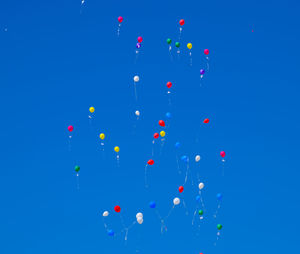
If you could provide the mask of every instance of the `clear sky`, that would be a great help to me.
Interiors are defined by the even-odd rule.
[[[86,0],[82,7],[79,0],[57,0],[29,1],[11,0],[1,2],[0,17],[0,110],[1,114],[0,149],[0,252],[4,254],[129,253],[239,254],[296,253],[299,245],[299,122],[299,1],[293,1],[145,1],[100,1]],[[144,223],[130,228],[126,243],[122,233],[110,238],[103,227],[102,213],[105,209],[111,212],[106,223],[117,233],[122,229],[120,217],[112,211],[115,205],[121,205],[124,224],[131,225],[137,212],[144,212]],[[203,198],[205,206],[204,220],[192,226],[192,214],[196,208],[198,173],[204,183]],[[166,216],[176,195],[186,203],[176,207],[166,221],[167,231],[161,234],[159,221],[154,211],[149,208],[149,201],[155,201],[160,215]],[[182,174],[177,173],[176,154],[190,156],[190,173],[184,193],[178,194],[178,186],[184,183],[185,164],[179,163]],[[166,137],[163,147],[158,140],[152,157],[152,134],[162,129],[157,125],[160,118],[167,121]],[[200,83],[199,69],[206,67],[203,49],[210,49],[209,62],[210,68]],[[181,51],[178,57],[173,43],[178,40],[179,32],[178,20],[185,19],[181,40]],[[144,166],[151,157],[156,162],[148,171],[149,189],[144,187]],[[212,218],[217,206],[216,195],[220,191],[224,196],[217,220]],[[139,56],[136,60],[135,46],[138,35],[144,38]],[[134,98],[133,75],[141,76],[137,87],[138,101]],[[104,153],[101,149],[99,136],[102,131],[106,134]],[[172,81],[171,102],[169,106],[166,81]],[[80,165],[79,191],[76,186],[75,165]],[[193,44],[191,67],[186,45],[189,41]],[[121,14],[124,18],[119,37],[117,37],[118,18]],[[68,145],[68,125],[74,125],[73,137]],[[96,110],[92,121],[88,120],[89,106],[94,106]],[[173,39],[172,59],[166,42],[167,37]],[[220,238],[215,245],[218,222],[223,225]],[[117,144],[120,148],[119,167],[113,149]],[[226,161],[223,168],[219,152],[226,151]],[[197,165],[193,159],[196,154],[201,154],[201,160]],[[139,120],[133,115],[137,109],[142,113]],[[178,140],[182,146],[177,152],[174,145]],[[208,126],[201,123],[205,117],[210,119]],[[172,119],[166,120],[165,113],[172,112]]]

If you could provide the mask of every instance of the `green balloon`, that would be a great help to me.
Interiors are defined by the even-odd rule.
[[[217,227],[218,230],[221,230],[223,226],[220,224],[218,224]]]
[[[203,210],[199,210],[198,213],[199,215],[203,215],[204,211]]]
[[[80,171],[80,168],[77,164],[75,167],[75,171],[78,172]]]
[[[180,43],[178,42],[176,42],[175,45],[178,49],[180,47]]]
[[[169,37],[167,40],[168,45],[169,44],[170,45],[172,41]]]

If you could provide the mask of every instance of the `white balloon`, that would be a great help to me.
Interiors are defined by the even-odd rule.
[[[199,183],[199,188],[201,191],[204,187],[204,183],[200,182],[202,183]]]
[[[177,196],[175,199],[174,197],[173,204],[175,205],[179,205],[180,204],[180,200]]]
[[[134,82],[139,82],[139,76],[134,76]]]
[[[139,212],[139,213],[136,214],[136,218],[138,219],[139,218],[143,218],[143,214]]]
[[[195,161],[198,162],[199,162],[201,158],[200,155],[196,155],[195,157]]]
[[[138,217],[137,220],[138,223],[141,224],[143,223],[143,218],[142,217]]]
[[[103,217],[107,217],[109,214],[109,212],[108,211],[104,211],[103,213]]]
[[[136,112],[135,110],[135,115],[138,116],[140,116],[140,112],[137,110]]]

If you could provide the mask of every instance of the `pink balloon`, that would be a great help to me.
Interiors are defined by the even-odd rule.
[[[73,127],[71,124],[70,126],[68,126],[69,133],[70,132],[72,132],[74,128]]]
[[[204,52],[205,55],[208,55],[209,54],[209,50],[207,49],[205,49]]]
[[[221,151],[220,154],[220,156],[224,158],[226,154],[224,151]]]
[[[140,44],[143,40],[143,39],[140,35],[137,39]]]
[[[118,18],[119,23],[122,23],[123,19],[122,15],[121,17],[120,15]]]

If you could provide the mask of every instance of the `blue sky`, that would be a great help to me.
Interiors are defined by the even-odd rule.
[[[0,225],[1,253],[74,253],[232,253],[271,253],[294,252],[298,249],[299,207],[299,122],[299,3],[295,1],[146,1],[124,1],[104,2],[87,0],[82,7],[79,1],[11,1],[2,2],[0,13],[1,91],[0,109],[1,115]],[[192,173],[181,197],[185,201],[187,209],[182,205],[176,207],[166,222],[168,232],[160,234],[160,222],[148,205],[153,199],[161,216],[165,216],[171,207],[173,198],[179,195],[177,190],[184,180],[184,175],[177,173],[176,154],[190,156],[190,168]],[[122,207],[122,216],[127,226],[134,221],[136,212],[144,212],[144,225],[136,225],[129,231],[127,243],[123,235],[112,238],[106,235],[101,214],[105,209],[112,212],[107,224],[117,232],[121,230],[120,218],[113,212],[113,207],[118,204]],[[144,166],[151,157],[153,133],[161,130],[157,123],[169,110],[173,118],[168,121],[166,140],[162,148],[159,142],[155,147],[154,164],[148,172],[150,189],[144,187]],[[191,226],[192,214],[196,208],[197,172],[205,184],[203,195],[206,210],[203,223]],[[173,49],[171,61],[165,39],[177,40],[179,32],[178,21],[182,18],[186,19],[181,39],[182,45],[179,57]],[[200,83],[199,70],[205,67],[204,48],[210,49],[210,69]],[[217,205],[215,196],[220,191],[224,197],[218,219],[212,218]],[[138,35],[144,38],[139,56],[136,61],[135,46]],[[171,107],[168,103],[166,81],[173,81]],[[138,102],[134,99],[133,75],[141,76],[137,86]],[[69,151],[67,127],[70,123],[75,127]],[[189,66],[187,42],[193,42],[192,56],[193,66]],[[219,153],[222,149],[227,153],[223,176]],[[103,153],[98,136],[102,131],[107,135]],[[81,166],[78,191],[74,171],[76,164]],[[120,160],[118,168],[113,148],[117,144],[120,148]],[[124,17],[119,38],[116,34],[119,15]],[[224,226],[215,247],[217,222]],[[96,109],[94,118],[89,122],[88,109],[92,105]],[[197,153],[202,156],[198,165],[192,160]],[[174,145],[178,140],[182,145],[179,151],[175,151]],[[136,120],[134,113],[138,109],[141,113],[140,120]],[[210,118],[210,125],[202,125],[203,118]]]

